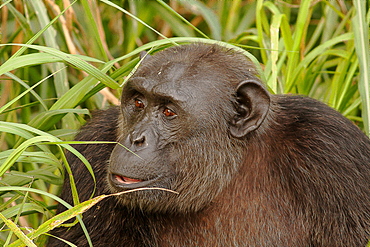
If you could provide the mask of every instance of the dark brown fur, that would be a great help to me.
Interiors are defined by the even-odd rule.
[[[231,119],[235,113],[235,89],[240,81],[250,79],[258,80],[252,64],[240,54],[220,47],[200,44],[171,48],[146,60],[133,77],[154,78],[159,75],[158,70],[172,80],[189,80],[190,86],[193,81],[189,78],[204,75],[211,84],[216,83],[216,87],[210,91],[206,99],[196,99],[203,104],[209,104],[207,113],[199,119],[189,119],[181,124],[181,131],[168,147],[161,141],[163,153],[154,160],[161,165],[169,167],[164,176],[172,177],[159,183],[163,187],[179,191],[179,195],[161,191],[134,192],[128,195],[107,198],[84,214],[83,218],[95,246],[304,246],[365,246],[370,236],[370,141],[355,125],[331,108],[315,100],[299,96],[271,95],[268,113],[258,128],[237,139],[228,133]],[[134,128],[125,111],[122,118],[118,107],[97,113],[87,125],[83,127],[76,140],[122,141],[124,136]],[[96,195],[112,193],[118,191],[107,182],[109,161],[114,145],[108,144],[74,146],[90,161],[98,181]],[[87,200],[93,191],[94,184],[86,168],[78,158],[68,153],[68,159],[73,171],[81,201]],[[70,229],[60,228],[52,233],[79,246],[87,246],[87,241],[80,227],[76,226]],[[61,197],[72,204],[69,182],[67,177]],[[49,246],[62,246],[62,242],[51,238]],[[176,74],[180,67],[176,61],[180,61],[182,65],[188,63],[180,74]],[[158,171],[158,166],[145,163],[149,170]]]

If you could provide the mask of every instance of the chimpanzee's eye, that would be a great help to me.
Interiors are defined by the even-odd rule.
[[[144,102],[139,99],[135,99],[135,107],[138,108],[144,108],[145,106],[145,104],[143,103]]]
[[[168,108],[166,108],[163,110],[163,114],[167,117],[170,117],[178,115],[175,113],[175,112]]]

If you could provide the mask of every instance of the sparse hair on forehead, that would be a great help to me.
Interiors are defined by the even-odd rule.
[[[150,57],[141,65],[140,70],[144,70],[147,71],[156,68],[159,66],[165,66],[175,62],[185,63],[194,68],[201,66],[204,70],[218,70],[224,72],[231,79],[239,81],[253,78],[259,80],[258,72],[252,61],[240,52],[234,49],[227,48],[221,45],[216,44],[196,43],[189,44],[171,47],[154,54],[155,58]]]

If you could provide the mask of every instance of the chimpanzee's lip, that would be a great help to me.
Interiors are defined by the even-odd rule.
[[[111,181],[115,187],[118,187],[124,189],[133,189],[137,188],[146,187],[150,185],[159,179],[159,177],[153,178],[155,179],[144,180],[136,178],[132,178],[117,174],[111,174]]]
[[[143,180],[139,179],[130,178],[115,174],[114,177],[119,183],[125,184],[128,185],[126,184],[131,184],[143,182]]]

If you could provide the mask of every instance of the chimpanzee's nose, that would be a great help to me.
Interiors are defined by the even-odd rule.
[[[129,143],[128,147],[129,147],[131,151],[136,152],[141,150],[147,147],[148,146],[148,142],[147,131],[137,132],[135,131],[131,133],[128,138]]]
[[[146,143],[146,139],[145,135],[142,135],[138,137],[134,140],[133,141],[133,145],[139,147],[141,147],[145,145]]]

